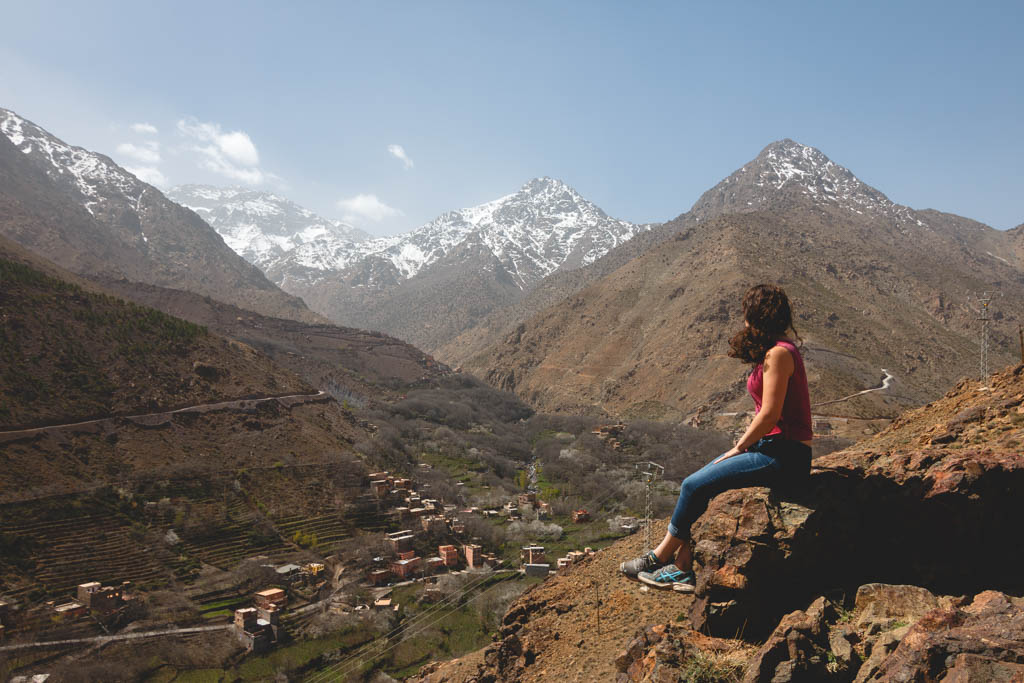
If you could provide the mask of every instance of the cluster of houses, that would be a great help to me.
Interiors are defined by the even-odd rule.
[[[397,557],[390,562],[388,567],[371,569],[366,576],[370,584],[376,586],[384,585],[394,581],[404,581],[431,575],[447,570],[458,569],[462,563],[458,549],[453,544],[438,545],[438,555],[424,559],[418,556],[411,547],[413,535],[406,530],[387,535],[387,540]],[[470,543],[462,545],[465,567],[472,569],[486,566],[497,567],[501,560],[493,553],[484,552],[480,545]]]
[[[544,578],[548,576],[551,570],[551,564],[546,562],[545,547],[537,545],[523,546],[520,551],[520,559],[523,572],[528,576]],[[585,558],[594,555],[595,551],[587,546],[583,551],[570,551],[567,555],[556,560],[557,571],[563,570]]]
[[[615,423],[617,424],[602,425],[593,429],[592,433],[607,444],[611,448],[616,451],[622,451],[621,437],[626,428],[625,423]]]
[[[130,602],[139,598],[131,593],[131,581],[124,581],[118,586],[103,586],[98,582],[88,582],[77,586],[76,599],[58,605],[54,600],[46,603],[59,618],[66,619],[75,619],[93,614],[102,618],[111,616],[126,608]]]
[[[474,514],[488,518],[501,516],[512,522],[521,519],[521,507],[530,506],[536,513],[538,519],[550,518],[552,512],[550,503],[539,500],[535,492],[522,493],[499,508],[485,509],[474,507],[459,509],[454,505],[443,505],[436,500],[423,498],[416,493],[411,479],[393,476],[385,471],[370,474],[370,490],[378,500],[395,503],[394,513],[401,522],[410,522],[409,527],[386,535],[385,541],[394,557],[386,567],[375,567],[368,572],[367,579],[372,586],[379,586],[459,568],[462,563],[459,550],[455,545],[439,545],[436,556],[424,558],[418,555],[413,547],[418,534],[441,534],[447,532],[457,537],[465,535],[465,524],[460,518]],[[551,568],[544,560],[544,548],[540,546],[526,546],[520,552],[524,572],[533,576],[547,576]],[[465,567],[497,566],[501,562],[494,553],[484,553],[479,545],[465,542],[461,547]],[[556,568],[561,569],[594,552],[588,548],[583,551],[574,551],[556,561]],[[583,508],[572,512],[573,523],[585,523],[591,520],[589,512]],[[605,431],[610,435],[618,435],[625,425],[612,425]],[[429,469],[428,463],[419,466]]]

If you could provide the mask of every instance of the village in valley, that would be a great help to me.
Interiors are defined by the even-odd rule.
[[[261,654],[290,639],[289,630],[299,628],[314,615],[348,615],[357,619],[388,612],[390,620],[403,618],[403,605],[391,596],[397,587],[417,586],[416,602],[427,604],[443,599],[440,577],[492,572],[537,581],[564,570],[597,551],[589,546],[567,550],[556,558],[542,543],[532,542],[518,546],[518,558],[510,542],[495,548],[469,531],[471,518],[496,526],[529,520],[551,520],[553,507],[533,490],[508,494],[504,504],[489,506],[466,505],[427,497],[410,476],[397,476],[383,470],[364,477],[364,499],[371,500],[379,517],[398,530],[375,533],[379,552],[360,561],[337,552],[313,560],[310,548],[301,554],[254,555],[237,561],[247,579],[234,585],[193,583],[202,572],[197,568],[185,577],[190,599],[201,605],[203,628],[221,627],[232,631],[245,652]],[[42,640],[77,639],[123,634],[131,638],[138,620],[144,617],[145,590],[138,590],[130,580],[108,587],[85,575],[67,600],[55,599],[23,610],[8,602],[0,602],[0,644],[4,642],[5,631]],[[630,516],[614,519],[615,533],[601,536],[606,540],[636,531],[642,522]],[[566,518],[583,529],[595,521],[587,509],[569,510]],[[163,633],[146,633],[147,638],[191,631],[194,623],[162,624]],[[172,546],[182,542],[173,529],[167,529],[163,540]],[[159,505],[147,502],[140,509],[153,516]],[[457,482],[454,487],[463,503],[465,482]],[[426,462],[416,465],[421,473],[434,468]],[[607,428],[602,428],[593,433],[607,440]]]

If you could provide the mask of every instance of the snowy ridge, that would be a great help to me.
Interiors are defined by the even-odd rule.
[[[634,224],[611,218],[561,181],[549,178],[537,178],[527,183],[517,192],[481,205],[447,213],[411,232],[398,236],[368,240],[357,243],[324,237],[300,245],[273,264],[271,271],[314,283],[328,272],[346,271],[369,259],[386,262],[393,268],[396,279],[409,279],[445,257],[469,238],[474,237],[498,259],[520,288],[525,289],[561,267],[578,267],[592,262],[613,248],[652,226]]]
[[[184,185],[169,190],[166,195],[172,200],[196,212],[219,233],[227,245],[248,261],[265,270],[276,260],[297,247],[315,240],[325,240],[342,244],[354,244],[365,240],[369,235],[343,222],[325,218],[276,194],[237,187],[223,188],[201,185]]]
[[[52,178],[60,180],[76,189],[83,199],[81,204],[94,216],[97,207],[112,197],[127,199],[137,206],[149,186],[102,155],[65,143],[29,121],[6,109],[0,109],[0,129],[19,150],[37,160],[42,160],[45,171]]]
[[[847,169],[835,163],[819,150],[785,138],[766,147],[754,161],[732,174],[710,192],[728,191],[730,186],[747,185],[761,190],[746,198],[745,205],[751,209],[772,201],[783,191],[794,191],[816,200],[834,203],[855,213],[879,215],[890,218],[899,226],[909,222],[921,227],[928,227],[911,208],[891,202],[884,194],[862,182]]]

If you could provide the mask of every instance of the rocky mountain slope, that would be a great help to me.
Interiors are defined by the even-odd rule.
[[[231,339],[239,341],[267,355],[279,366],[297,374],[315,387],[324,389],[338,400],[360,405],[392,400],[410,385],[423,381],[435,381],[451,374],[451,369],[411,345],[384,334],[326,324],[305,323],[287,319],[265,316],[185,291],[122,281],[104,280],[100,282],[106,290],[124,298],[206,327]]]
[[[970,299],[986,288],[1003,290],[991,342],[999,363],[1012,358],[1010,319],[1021,319],[1024,272],[1003,257],[1012,236],[963,218],[932,211],[917,212],[892,202],[816,151],[787,140],[768,146],[757,158],[705,194],[689,213],[660,228],[662,240],[643,254],[508,330],[499,342],[465,361],[464,366],[497,386],[514,391],[539,410],[601,412],[615,415],[681,418],[699,411],[746,408],[742,365],[725,357],[728,339],[741,322],[739,302],[745,287],[760,281],[781,282],[795,302],[797,328],[804,339],[814,403],[826,403],[881,384],[883,367],[895,377],[888,390],[821,407],[826,414],[893,415],[895,406],[925,402],[955,380],[976,370],[977,331]]]
[[[1015,366],[981,383],[964,381],[934,403],[904,414],[883,432],[848,449],[816,459],[809,481],[795,487],[738,489],[718,495],[692,527],[698,582],[694,596],[650,591],[615,574],[618,562],[641,551],[640,538],[627,538],[528,591],[510,607],[492,646],[460,661],[425,667],[420,673],[424,681],[530,681],[603,679],[625,681],[694,680],[757,681],[1014,680],[1024,674],[1024,605],[1018,545],[1006,542],[1014,527],[1015,493],[1024,475],[1024,366]]]
[[[253,265],[265,270],[292,249],[315,240],[333,243],[358,243],[370,238],[366,233],[340,221],[325,218],[283,197],[271,193],[237,187],[222,188],[205,185],[184,185],[170,189],[166,194],[168,198],[196,212],[219,233],[227,245]]]
[[[242,346],[208,333],[204,327],[86,289],[44,273],[18,258],[17,252],[10,258],[6,240],[0,243],[0,353],[4,354],[0,369],[0,429],[58,423],[227,400],[246,396],[310,392],[315,391],[294,375],[275,367],[268,359]]]
[[[222,239],[195,213],[168,200],[157,189],[145,183],[103,155],[70,145],[15,113],[0,108],[0,230],[1,234],[77,274],[116,277],[189,290],[269,314],[311,321],[320,320],[300,300],[281,291],[258,270],[229,249]]]
[[[213,188],[184,187],[171,191],[173,198],[201,212],[235,250],[257,265],[286,290],[302,297],[316,310],[346,325],[386,331],[429,350],[448,340],[491,311],[515,301],[550,274],[580,268],[651,227],[613,219],[559,180],[537,177],[517,192],[476,207],[449,212],[405,235],[367,240],[338,223],[321,219],[281,199],[251,192],[248,196]]]

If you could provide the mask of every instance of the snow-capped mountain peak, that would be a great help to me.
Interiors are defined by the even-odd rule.
[[[0,108],[0,130],[20,151],[34,159],[52,179],[72,188],[82,197],[82,204],[86,210],[95,215],[99,205],[112,196],[138,202],[149,187],[135,176],[120,167],[107,157],[80,147],[69,145],[28,120],[9,110]]]
[[[315,282],[328,272],[345,271],[372,257],[377,271],[381,262],[389,263],[394,273],[384,281],[374,279],[368,284],[382,286],[413,277],[444,257],[469,238],[479,241],[500,262],[520,288],[527,288],[559,268],[574,268],[592,262],[612,248],[651,227],[613,219],[560,180],[535,177],[516,192],[480,205],[449,212],[406,234],[370,240],[355,244],[327,238],[316,239],[297,247],[272,265],[268,271],[277,280]]]
[[[324,218],[284,197],[268,192],[239,187],[218,187],[203,185],[182,185],[167,192],[168,197],[199,214],[216,230],[234,251],[252,263],[264,269],[277,259],[298,246],[321,238],[348,243],[358,243],[369,237],[366,233],[340,221]]]
[[[889,217],[897,228],[910,222],[922,227],[928,227],[910,208],[893,202],[881,192],[861,181],[846,168],[834,162],[818,149],[799,143],[787,138],[772,143],[765,147],[755,159],[732,174],[702,196],[691,210],[698,217],[732,211],[754,211],[793,195],[801,196],[810,201],[831,204],[858,214],[869,214]]]

